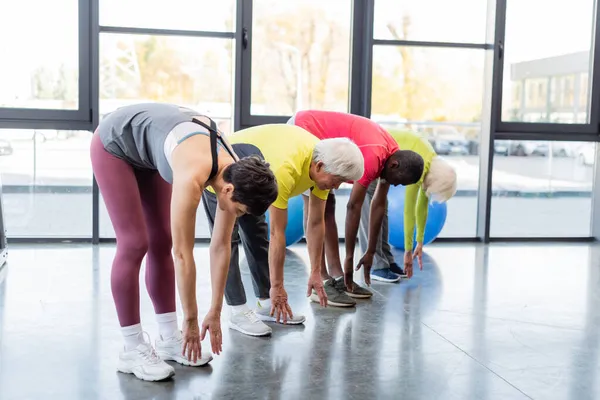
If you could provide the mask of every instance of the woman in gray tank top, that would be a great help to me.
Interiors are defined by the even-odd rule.
[[[111,287],[125,344],[120,354],[117,369],[125,373],[131,373],[141,379],[154,381],[166,379],[174,375],[174,369],[164,360],[173,360],[184,365],[195,366],[206,364],[213,358],[210,352],[202,349],[200,342],[208,330],[211,336],[212,351],[219,355],[222,345],[220,319],[224,291],[230,259],[232,230],[237,217],[247,213],[262,216],[277,196],[277,183],[268,163],[258,157],[238,158],[229,144],[222,138],[213,121],[191,110],[168,104],[151,104],[125,106],[104,117],[94,135],[91,146],[92,167],[116,234],[117,247],[111,273]],[[202,322],[202,336],[199,328],[196,298],[196,268],[193,256],[196,214],[203,190],[209,185],[215,190],[219,205],[210,245],[212,296],[211,308]],[[139,304],[139,273],[143,257],[146,257],[146,285],[155,310],[160,335],[154,347],[141,326]],[[177,323],[175,289],[177,283],[184,314],[182,332]]]

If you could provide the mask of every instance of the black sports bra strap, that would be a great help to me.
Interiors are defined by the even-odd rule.
[[[205,128],[209,131],[210,141],[211,146],[212,164],[211,172],[207,181],[209,181],[217,174],[218,170],[218,161],[217,140],[220,139],[226,149],[235,161],[238,161],[239,159],[233,150],[230,146],[229,143],[224,140],[217,128],[215,121],[209,118],[210,126],[199,120],[200,119],[193,118],[193,122],[197,123]]]

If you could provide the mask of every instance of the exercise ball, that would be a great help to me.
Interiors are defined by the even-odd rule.
[[[388,215],[389,237],[389,243],[396,248],[404,250],[404,213],[405,195],[406,187],[399,185],[397,186],[391,186],[388,195]],[[427,219],[425,228],[423,245],[431,243],[439,235],[443,228],[447,217],[447,203],[441,203],[429,202]],[[417,232],[415,226],[413,238],[413,242],[416,246],[416,236]]]
[[[298,242],[304,237],[303,216],[303,203],[302,194],[289,199],[287,213],[287,224],[285,234],[286,242],[286,246],[289,246]],[[269,227],[270,232],[269,212],[267,210],[266,217],[266,221]]]

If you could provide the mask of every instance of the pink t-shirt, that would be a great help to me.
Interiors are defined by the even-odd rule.
[[[324,139],[344,137],[351,139],[360,149],[364,158],[364,175],[357,182],[366,187],[380,176],[388,157],[399,149],[398,144],[391,135],[377,124],[369,119],[356,115],[338,112],[309,110],[295,113],[295,125],[301,127],[320,139]]]

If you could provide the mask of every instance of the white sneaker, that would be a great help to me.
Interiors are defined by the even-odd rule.
[[[182,333],[179,329],[172,337],[165,339],[161,337],[156,340],[156,350],[161,359],[165,361],[174,361],[186,366],[202,366],[208,364],[213,358],[212,353],[204,348],[204,345],[201,350],[201,356],[195,363],[182,355],[183,345],[183,337]]]
[[[255,312],[259,319],[263,321],[272,322],[277,322],[275,316],[270,316],[270,307],[262,307],[258,302]],[[292,325],[296,325],[303,324],[306,319],[304,315],[298,314],[293,314],[293,317],[287,319],[287,324]],[[282,318],[280,317],[279,323],[283,324]]]
[[[164,380],[171,377],[175,374],[174,368],[162,360],[157,354],[152,346],[149,337],[147,342],[140,343],[136,348],[129,351],[124,350],[120,353],[117,368],[118,372],[133,374],[139,379],[149,381],[157,381]],[[148,336],[147,332],[142,332],[143,336]]]
[[[232,314],[230,318],[230,328],[238,331],[244,334],[252,336],[266,336],[272,334],[272,329],[261,321],[257,316],[253,310],[248,310],[248,311],[236,314]]]

